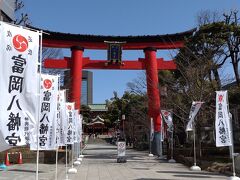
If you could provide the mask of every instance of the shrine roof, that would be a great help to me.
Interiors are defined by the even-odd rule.
[[[90,104],[88,105],[92,112],[93,111],[107,111],[107,107],[106,104]]]
[[[70,40],[89,42],[97,42],[110,41],[129,42],[153,42],[157,41],[164,42],[184,40],[184,38],[189,36],[192,35],[195,30],[196,29],[192,29],[187,31],[178,33],[171,34],[157,35],[143,35],[131,36],[133,35],[125,36],[113,36],[107,35],[109,36],[100,35],[80,34],[73,34],[69,33],[57,32],[47,30],[43,30],[44,34],[43,35],[43,39],[63,40]]]
[[[123,43],[123,48],[126,49],[142,49],[148,47],[152,44],[150,43],[160,43],[164,44],[168,43],[171,44],[176,43],[175,45],[177,49],[181,46],[175,42],[183,42],[185,38],[191,36],[196,29],[196,28],[186,31],[172,34],[156,35],[137,35],[121,36],[101,35],[79,34],[66,33],[62,32],[58,32],[47,30],[45,30],[33,27],[29,27],[37,30],[41,30],[44,32],[43,35],[43,46],[48,47],[54,47],[65,48],[78,45],[83,47],[87,49],[103,49],[107,47],[106,42],[125,42],[125,46]],[[161,49],[162,48],[154,44],[153,44],[153,48],[154,47]],[[170,49],[168,46],[167,47],[163,47],[162,49]],[[129,44],[134,44],[134,48],[133,45],[129,47]],[[137,42],[138,46],[135,46]],[[141,46],[139,46],[139,43],[141,43]],[[174,47],[171,48],[174,49]]]
[[[97,118],[92,119],[90,123],[87,123],[88,126],[91,126],[96,124],[100,124],[104,125],[105,120],[99,116],[95,117]]]
[[[97,117],[93,119],[92,119],[91,123],[102,122],[106,121],[98,115],[97,116]]]

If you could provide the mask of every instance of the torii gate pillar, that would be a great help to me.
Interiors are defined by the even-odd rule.
[[[154,138],[153,143],[155,147],[153,147],[154,152],[153,153],[160,156],[162,155],[161,148],[161,126],[160,107],[160,94],[158,80],[158,70],[156,54],[157,49],[150,47],[144,49],[145,57],[146,73],[147,85],[148,105],[148,114],[149,118],[153,118],[154,126]]]
[[[71,54],[71,68],[70,66],[71,72],[71,89],[70,100],[71,102],[75,102],[75,109],[80,111],[81,101],[81,94],[82,76],[82,68],[83,54],[84,48],[83,48],[79,46],[72,46],[71,49],[72,53]]]

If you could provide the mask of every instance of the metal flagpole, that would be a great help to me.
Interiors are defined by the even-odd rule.
[[[82,160],[82,157],[80,157],[80,143],[77,143],[77,161],[75,161],[75,162],[76,165],[80,165]]]
[[[82,141],[80,141],[80,148],[79,146],[80,150],[80,157],[82,157]],[[81,136],[82,136],[82,135],[81,134]]]
[[[152,133],[153,123],[153,118],[150,118],[150,130],[149,143],[149,155],[147,156],[152,157],[153,157],[152,150],[152,139],[153,133],[152,135],[153,131]]]
[[[72,174],[76,174],[77,173],[77,169],[73,167],[73,156],[74,150],[74,146],[72,146],[75,144],[71,144],[73,145],[70,147],[72,147],[72,152],[71,150],[72,156],[72,166],[68,171],[68,173]]]
[[[74,142],[71,147],[72,147],[72,169],[73,167],[73,158],[74,154],[73,156],[74,152]]]
[[[56,155],[56,161],[55,176],[55,180],[57,180],[58,166],[58,147],[59,149],[58,145],[59,144],[57,144]],[[60,87],[60,75],[58,75],[58,95],[59,97]],[[58,112],[57,112],[59,116],[59,117],[56,118],[60,118],[60,112],[59,103],[58,105],[57,109],[58,107]],[[56,143],[59,143],[57,141],[56,141]],[[58,138],[57,136],[56,139]]]
[[[196,165],[196,145],[195,147],[196,142],[194,141],[196,141],[195,134],[195,123],[193,123],[193,131],[194,145],[194,164],[191,168],[190,166],[190,170],[195,171],[201,171],[201,168],[200,167]]]
[[[65,170],[66,180],[70,180],[68,178],[68,169],[67,171],[68,168],[67,163],[68,165],[67,158],[67,149],[68,147],[67,143],[65,147],[66,155],[66,161]]]
[[[80,160],[78,159],[80,155],[80,148],[79,147],[80,145],[77,141],[77,160]]]
[[[81,135],[80,140],[80,148],[79,146],[80,150],[80,153],[79,158],[83,158],[85,156],[81,153],[83,153],[83,147],[82,146],[83,138],[82,134],[83,128],[81,130],[80,137]],[[82,128],[82,125],[81,126]]]
[[[58,172],[57,170],[58,166],[58,148],[57,146],[56,153],[56,165],[55,176],[55,180],[57,180],[57,176]]]
[[[152,145],[151,136],[151,130],[150,132],[149,145],[149,156],[153,155],[152,154],[152,146],[151,143]]]
[[[233,142],[231,147],[232,151],[232,160],[233,172],[233,176],[236,176],[235,169],[235,162],[234,157],[235,159],[234,155],[234,151]]]
[[[73,167],[73,162],[74,164],[73,160],[74,162],[75,149],[75,143],[73,143],[72,146],[72,169]]]
[[[172,131],[171,138],[171,159],[173,159],[173,133]]]
[[[174,132],[173,127],[172,127],[172,132],[171,132],[171,159],[168,161],[169,163],[175,163],[176,161],[173,159],[173,148],[174,148],[174,146],[173,147],[174,143],[173,143],[173,132]],[[173,125],[172,125],[173,126]]]
[[[195,126],[193,130],[194,142],[194,166],[196,166],[196,150],[195,146],[196,142],[195,133]]]
[[[77,159],[78,160],[74,161],[74,165],[80,165],[82,160],[82,158],[79,158],[79,143],[77,143],[79,142],[75,143],[75,159],[77,154]]]
[[[39,98],[41,98],[40,94],[41,80],[42,64],[41,66],[42,56],[42,31],[40,31],[40,41],[39,56],[39,81],[38,96],[39,96],[38,101],[39,101],[38,104],[38,111],[37,126],[37,150],[36,165],[36,180],[38,180],[39,174],[39,128],[40,112],[40,105],[41,99]]]
[[[236,176],[235,167],[235,160],[234,147],[233,132],[232,121],[232,117],[231,113],[229,113],[230,125],[231,134],[232,144],[230,147],[231,149],[232,166],[233,170],[233,176],[232,176],[228,179],[233,180],[240,180],[240,178]]]

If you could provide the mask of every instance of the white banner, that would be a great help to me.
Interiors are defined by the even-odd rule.
[[[82,142],[82,139],[83,130],[82,126],[83,128],[82,124],[83,120],[83,117],[80,113],[79,118],[79,125],[78,138],[78,143]]]
[[[151,118],[150,121],[150,141],[153,141],[154,137],[154,125],[153,118]]]
[[[73,126],[74,110],[74,103],[68,103],[70,102],[66,103],[67,120],[67,128],[66,132],[65,130],[66,134],[65,144],[71,144],[75,143],[73,141]]]
[[[163,118],[161,114],[160,113],[161,119],[161,142],[163,142],[165,138],[165,131]]]
[[[198,112],[201,107],[201,106],[203,103],[204,102],[199,102],[193,101],[192,104],[189,116],[189,120],[187,126],[186,131],[193,131],[193,127],[194,119]]]
[[[67,122],[66,105],[66,91],[64,90],[60,90],[59,93],[58,103],[59,113],[57,129],[57,136],[56,138],[58,146],[65,146],[66,133],[64,132],[67,132]]]
[[[4,151],[8,149],[12,148],[12,146],[10,146],[6,143],[1,131],[0,132],[0,152]]]
[[[40,109],[39,130],[37,131],[39,136],[38,138],[39,146],[39,150],[52,150],[56,149],[56,129],[57,107],[58,87],[58,77],[59,76],[42,74],[41,76],[40,93]],[[35,141],[31,143],[31,150],[35,150],[37,149],[37,145],[36,141]]]
[[[164,120],[168,127],[167,131],[169,132],[173,132],[173,123],[172,112],[170,111],[165,110],[161,110],[162,116]]]
[[[60,90],[58,90],[57,102],[57,106],[56,121],[56,146],[61,146],[60,144],[61,142],[60,143],[61,136],[60,138],[61,134],[61,119],[60,114],[61,116],[60,101]]]
[[[79,124],[79,120],[80,122],[78,110],[74,110],[73,126],[73,142],[76,143],[77,143],[78,130],[79,126],[78,128]]]
[[[5,22],[0,22],[0,92],[1,96],[0,105],[0,128],[6,143],[12,146],[17,146],[29,144],[31,133],[36,125],[36,121],[38,114],[38,97],[39,77],[38,70],[39,48],[39,40],[41,36],[40,32],[31,31],[4,23]]]
[[[230,124],[230,120],[228,104],[228,96],[227,91],[217,91],[216,98],[216,116],[215,121],[216,139],[216,146],[218,147],[227,146],[231,146],[232,144],[231,131]]]

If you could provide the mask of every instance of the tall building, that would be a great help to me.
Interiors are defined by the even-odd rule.
[[[0,19],[1,21],[10,22],[14,20],[14,16],[15,4],[15,0],[0,0]]]
[[[82,93],[81,100],[81,104],[88,105],[93,103],[93,73],[90,71],[83,71],[82,78],[82,82],[81,95]]]
[[[88,105],[93,103],[93,73],[90,71],[82,71],[82,79],[81,96],[81,105]],[[70,70],[68,71],[64,71],[64,86],[60,87],[63,89],[71,90],[70,89],[71,79]],[[70,100],[69,97],[70,99],[69,93],[67,99]]]

